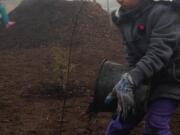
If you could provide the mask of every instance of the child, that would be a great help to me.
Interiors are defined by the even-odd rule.
[[[112,19],[115,24],[121,28],[127,50],[127,59],[130,67],[133,69],[126,73],[122,77],[113,90],[116,90],[117,97],[121,98],[123,92],[124,96],[126,93],[133,92],[133,90],[145,81],[151,80],[150,97],[147,112],[145,115],[145,126],[144,135],[172,135],[170,128],[170,121],[172,116],[179,104],[180,98],[180,21],[180,17],[176,9],[171,4],[172,0],[163,0],[117,0],[121,6],[119,10],[112,13]],[[130,121],[122,121],[121,112],[118,112],[109,125],[106,131],[106,135],[130,135],[133,128],[144,118],[144,114],[139,112],[140,115]],[[106,103],[110,102],[114,95],[111,92],[106,99]],[[128,106],[124,106],[120,104],[117,105],[122,106],[118,108],[128,108]],[[130,105],[131,108],[133,106],[133,102]]]
[[[5,27],[7,29],[14,25],[16,23],[13,21],[9,21],[9,17],[4,4],[3,5],[3,0],[0,0],[0,13],[2,17],[2,20],[3,24]]]

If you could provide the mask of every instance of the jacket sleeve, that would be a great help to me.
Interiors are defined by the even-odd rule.
[[[153,76],[163,68],[167,66],[179,41],[180,37],[180,24],[178,14],[171,6],[165,5],[159,5],[159,8],[158,6],[152,11],[150,16],[152,31],[151,31],[149,43],[148,48],[145,54],[136,64],[135,68],[134,68],[129,72],[132,77],[136,86],[140,84],[144,79],[149,79]]]
[[[125,57],[128,63],[128,66],[132,68],[135,67],[137,60],[135,60],[135,57],[131,51],[129,51],[129,50],[125,45],[125,52],[126,50]]]

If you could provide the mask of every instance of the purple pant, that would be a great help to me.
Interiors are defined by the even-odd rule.
[[[144,135],[172,135],[171,131],[170,130],[170,126],[169,126],[172,114],[174,113],[179,103],[178,101],[172,99],[162,98],[152,102],[149,106],[149,108],[147,113],[145,117],[145,126]],[[144,117],[144,115],[138,116],[134,120],[127,122],[122,122],[122,121],[119,115],[117,115],[110,123],[106,131],[105,135],[130,135],[132,130]]]

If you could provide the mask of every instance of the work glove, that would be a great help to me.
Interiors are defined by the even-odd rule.
[[[135,108],[134,93],[135,87],[136,87],[130,74],[129,73],[125,73],[121,76],[121,80],[115,85],[113,89],[108,95],[105,100],[106,105],[107,104],[110,104],[113,100],[117,98],[117,112],[121,114],[122,119],[126,119],[128,114],[131,113],[135,113]]]
[[[121,80],[117,83],[113,89],[116,93],[117,98],[118,100],[118,104],[117,111],[121,114],[122,118],[126,118],[128,113],[134,113],[135,109],[135,104],[134,95],[135,85],[131,76],[129,73],[124,73],[121,78]]]
[[[106,103],[104,104],[110,104],[117,98],[111,94],[113,93],[111,93],[106,97],[104,102]]]

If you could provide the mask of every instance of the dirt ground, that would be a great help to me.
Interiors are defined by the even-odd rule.
[[[100,64],[104,58],[121,63],[125,63],[121,35],[118,29],[110,23],[107,13],[97,4],[88,2],[67,2],[60,0],[24,0],[16,10],[11,14],[11,18],[17,21],[17,25],[9,30],[4,30],[1,26],[0,41],[0,128],[0,135],[104,135],[105,129],[111,118],[111,113],[100,113],[95,117],[90,120],[87,111],[89,104],[92,102],[96,77]],[[174,135],[179,135],[180,131],[180,110],[177,110],[174,116],[172,124],[172,128]],[[138,135],[142,134],[143,122],[134,130],[134,135]],[[69,60],[72,67],[69,71],[68,79],[64,77],[66,72],[67,65]],[[67,85],[64,90],[64,84],[62,76],[68,81]],[[62,68],[56,68],[60,66]],[[74,32],[72,37],[73,30]]]

